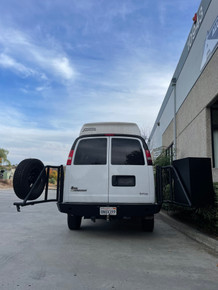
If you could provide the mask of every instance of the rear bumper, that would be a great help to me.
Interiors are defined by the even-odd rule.
[[[60,212],[66,213],[79,216],[84,216],[85,218],[89,218],[93,217],[97,218],[101,218],[105,217],[100,215],[100,207],[117,207],[117,215],[112,217],[114,218],[131,217],[143,217],[152,215],[157,213],[160,211],[161,205],[157,204],[91,204],[85,203],[87,204],[75,203],[58,203],[57,205]]]

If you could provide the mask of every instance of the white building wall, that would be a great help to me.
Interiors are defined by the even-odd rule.
[[[184,101],[189,92],[199,77],[201,73],[201,65],[203,57],[205,42],[206,36],[218,14],[218,0],[213,0],[210,5],[205,15],[197,35],[193,43],[183,68],[179,76],[176,87],[177,89],[177,111]]]
[[[192,88],[198,79],[200,75],[203,70],[201,70],[202,61],[204,52],[205,42],[207,34],[215,20],[218,15],[218,0],[202,0],[198,12],[198,23],[194,24],[193,25],[184,48],[183,52],[173,77],[176,77],[177,81],[176,88],[176,106],[178,111],[181,106]],[[162,136],[165,131],[173,119],[174,115],[174,94],[173,89],[170,85],[159,113],[151,133],[149,140],[149,146],[151,150],[162,146]]]

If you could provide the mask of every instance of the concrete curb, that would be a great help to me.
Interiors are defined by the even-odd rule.
[[[207,235],[202,233],[197,230],[190,227],[174,219],[162,211],[160,211],[160,213],[161,219],[162,219],[171,226],[184,234],[190,238],[202,244],[212,250],[216,253],[218,254],[218,238],[217,240],[208,236]]]

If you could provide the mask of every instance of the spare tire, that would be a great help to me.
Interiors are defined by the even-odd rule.
[[[40,160],[36,159],[26,159],[22,161],[21,161],[17,167],[13,178],[13,186],[15,193],[17,197],[23,200],[24,200],[30,191],[33,185],[36,181],[41,172],[42,172],[41,178],[39,180],[35,186],[34,190],[28,198],[28,200],[33,200],[38,198],[42,193],[45,186],[46,180],[46,173],[44,167],[44,165]]]

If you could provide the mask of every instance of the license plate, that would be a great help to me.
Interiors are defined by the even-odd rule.
[[[117,215],[117,208],[115,207],[100,207],[100,215]]]

